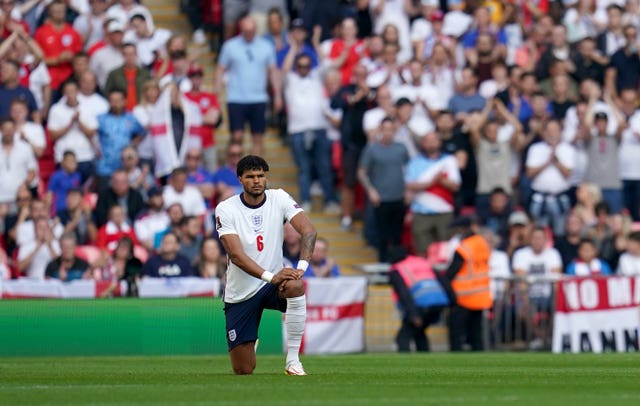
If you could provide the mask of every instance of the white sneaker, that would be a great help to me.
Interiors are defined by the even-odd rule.
[[[285,370],[285,375],[289,375],[302,376],[307,375],[300,361],[292,361],[287,364]]]
[[[192,40],[195,44],[201,45],[206,43],[206,35],[203,29],[198,29],[193,33]]]
[[[321,196],[323,195],[323,191],[319,181],[315,181],[311,184],[310,191],[311,196]]]
[[[324,209],[324,213],[328,215],[336,215],[341,213],[341,207],[338,203],[334,202],[330,202],[325,205]]]
[[[350,217],[345,217],[347,216],[341,218],[341,228],[345,231],[352,231],[353,229],[352,222],[352,218]]]

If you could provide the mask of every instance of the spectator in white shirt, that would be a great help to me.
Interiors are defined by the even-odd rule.
[[[199,216],[205,214],[206,208],[201,192],[195,186],[187,185],[186,181],[187,173],[185,168],[181,167],[173,170],[168,184],[165,188],[163,193],[164,203],[167,208],[173,204],[178,203],[182,206],[185,216]]]
[[[80,34],[84,44],[84,49],[87,50],[104,38],[103,23],[105,16],[105,12],[107,8],[107,1],[103,0],[89,0],[90,12],[82,14],[75,19],[73,23],[74,29]]]
[[[168,39],[170,38],[171,32],[165,29],[153,29],[147,18],[142,14],[134,14],[130,19],[130,25],[132,30],[127,32],[124,38],[124,43],[135,43],[137,47],[137,51],[140,62],[143,66],[150,68],[153,64],[157,57],[158,53],[162,52]]]
[[[16,141],[16,129],[15,124],[12,119],[7,118],[0,123],[1,140],[0,151],[0,203],[14,203],[18,188],[23,184],[32,189],[37,183],[37,172],[38,168],[36,159],[30,146],[26,143],[22,141]]]
[[[124,60],[121,50],[124,36],[125,26],[118,21],[110,21],[106,26],[106,45],[94,52],[90,59],[90,67],[97,77],[98,83],[101,89],[105,87],[109,73],[123,64]]]
[[[27,277],[35,279],[44,279],[45,271],[48,263],[59,256],[61,252],[59,243],[52,231],[47,218],[42,218],[35,219],[35,238],[26,243],[19,248],[18,257],[18,270]]]
[[[162,190],[154,187],[148,193],[149,197],[147,201],[148,209],[143,211],[136,219],[134,223],[134,229],[136,237],[139,243],[150,252],[153,252],[155,248],[154,244],[157,235],[163,232],[169,227],[170,221],[168,213],[164,208],[164,203]]]
[[[25,142],[31,147],[36,159],[40,158],[44,152],[46,145],[46,138],[42,125],[27,120],[28,116],[28,106],[25,100],[18,97],[11,102],[10,111],[10,117],[14,120],[16,127],[16,140],[20,139]]]
[[[640,231],[635,231],[630,233],[629,232],[626,248],[626,252],[621,255],[619,260],[617,273],[621,275],[630,276],[640,276]]]
[[[568,179],[575,164],[575,150],[573,146],[561,140],[561,124],[556,120],[550,120],[544,125],[543,142],[535,143],[529,148],[526,159],[526,166],[527,176],[531,178],[532,195],[529,210],[537,225],[542,226],[551,226],[555,236],[564,236],[566,217],[570,208],[570,203],[568,192],[570,186]]]
[[[331,167],[331,144],[327,138],[326,121],[324,114],[324,109],[326,105],[322,78],[318,69],[312,69],[312,60],[308,54],[298,54],[298,44],[292,43],[283,64],[283,73],[286,75],[284,93],[288,109],[288,131],[292,148],[292,153],[298,167],[298,183],[300,195],[300,200],[305,211],[311,211],[311,195],[312,167],[316,170],[323,190],[325,209],[332,211],[335,215],[338,211],[338,205],[334,194],[333,179]]]
[[[67,150],[73,151],[78,161],[78,169],[84,182],[95,173],[95,136],[98,125],[96,115],[91,112],[91,106],[87,103],[80,103],[78,96],[78,85],[74,82],[66,82],[63,86],[62,90],[64,97],[50,109],[47,125],[51,139],[54,144],[54,158],[57,163],[62,161],[63,153]]]

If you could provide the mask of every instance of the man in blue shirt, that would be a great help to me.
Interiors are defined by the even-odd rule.
[[[262,37],[256,37],[256,22],[250,17],[245,17],[240,22],[240,34],[224,43],[220,55],[216,72],[216,79],[214,93],[220,94],[223,86],[223,80],[226,73],[227,85],[226,92],[228,105],[229,123],[233,142],[241,142],[245,124],[249,122],[251,129],[253,146],[252,153],[259,156],[263,155],[263,142],[262,137],[266,128],[265,111],[269,96],[267,92],[267,79],[272,86],[274,100],[273,111],[278,112],[282,107],[282,97],[280,76],[276,64],[276,56],[274,46]]]
[[[15,99],[21,98],[25,100],[30,112],[31,119],[35,122],[40,122],[41,117],[37,109],[37,105],[34,96],[30,90],[19,83],[19,73],[20,67],[19,63],[14,60],[4,60],[0,66],[0,76],[2,79],[2,83],[0,86],[0,120],[9,117],[11,103]]]
[[[189,261],[185,256],[179,254],[180,246],[178,236],[172,231],[170,231],[163,236],[159,254],[152,256],[145,264],[143,268],[143,275],[149,277],[178,277],[197,276]]]
[[[98,188],[100,190],[105,188],[108,184],[109,178],[114,171],[121,168],[122,164],[121,159],[121,151],[127,146],[131,144],[137,145],[146,131],[133,115],[125,110],[125,104],[126,98],[125,93],[121,90],[114,89],[109,94],[109,101],[110,109],[108,112],[98,116],[98,140],[100,147],[100,156],[97,162]]]

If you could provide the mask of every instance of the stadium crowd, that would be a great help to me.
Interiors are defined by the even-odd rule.
[[[215,204],[240,191],[234,165],[245,152],[242,145],[245,125],[250,125],[252,153],[262,154],[265,128],[275,127],[289,146],[298,169],[299,203],[311,211],[312,192],[322,194],[325,213],[338,216],[343,230],[350,231],[357,216],[364,217],[364,238],[378,250],[380,263],[389,261],[389,248],[402,244],[418,255],[441,252],[450,236],[453,216],[474,214],[483,234],[494,246],[493,275],[640,273],[640,113],[639,2],[614,0],[515,1],[507,0],[368,0],[340,1],[230,0],[181,2],[194,30],[192,39],[155,26],[150,10],[135,0],[0,0],[0,134],[0,218],[2,277],[110,280],[178,276],[224,277],[225,255],[216,237]],[[213,84],[203,84],[204,71],[187,45],[207,42],[219,55]],[[340,270],[327,254],[328,242],[319,238],[318,276],[337,275]],[[224,121],[232,138],[224,151],[216,149],[215,131]],[[295,262],[295,235],[283,247],[289,261]]]

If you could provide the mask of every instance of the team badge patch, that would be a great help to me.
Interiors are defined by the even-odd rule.
[[[252,225],[255,227],[259,227],[262,226],[263,222],[263,218],[261,214],[257,215],[252,215],[251,218]]]
[[[233,329],[228,331],[228,337],[231,342],[233,342],[235,341],[237,337],[235,329]]]

